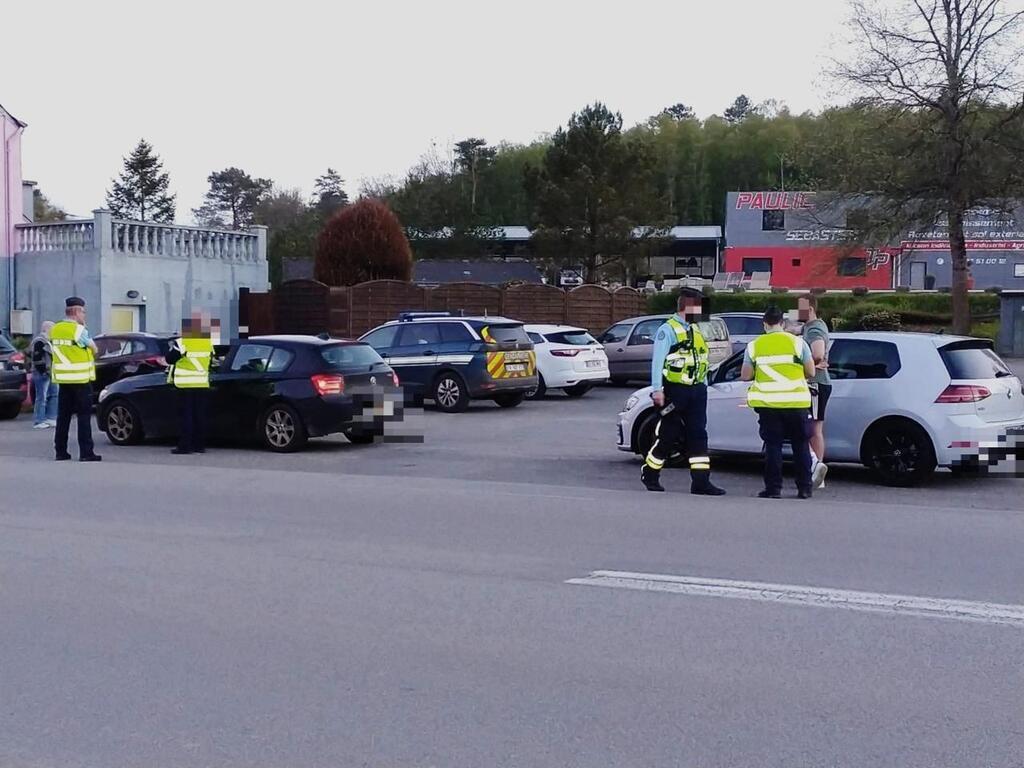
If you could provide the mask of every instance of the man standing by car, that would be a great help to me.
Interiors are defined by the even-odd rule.
[[[807,380],[816,374],[809,347],[803,340],[783,330],[784,314],[777,306],[771,305],[765,312],[763,322],[765,333],[748,344],[741,371],[741,380],[752,382],[748,391],[747,402],[759,415],[760,435],[765,445],[764,490],[757,495],[761,498],[781,499],[782,479],[782,446],[788,440],[792,445],[799,499],[809,499],[812,495],[811,464],[808,441],[811,398]]]
[[[54,443],[57,462],[72,459],[67,450],[71,417],[76,416],[80,462],[99,462],[102,458],[95,453],[91,429],[92,407],[92,383],[96,377],[94,360],[97,348],[85,326],[85,301],[79,297],[68,297],[66,301],[65,319],[53,325],[49,334],[52,358],[51,381],[59,386],[58,399],[58,411]]]
[[[49,335],[54,325],[53,321],[45,321],[41,324],[40,333],[32,340],[31,347],[32,374],[34,409],[34,429],[53,428],[56,424],[59,385],[51,381],[52,356]]]
[[[831,394],[832,388],[828,367],[829,330],[825,322],[817,317],[817,297],[810,293],[798,298],[798,317],[803,324],[803,337],[810,350],[815,366],[815,375],[811,382],[812,408],[812,433],[810,437],[810,447],[813,485],[817,488],[823,488],[828,468],[824,461],[825,454],[824,425],[826,408]]]
[[[707,430],[707,396],[708,346],[695,322],[703,313],[703,294],[695,289],[683,288],[680,292],[676,313],[660,327],[655,337],[651,373],[653,391],[651,397],[662,414],[655,432],[656,438],[646,458],[641,477],[643,483],[649,491],[661,492],[660,473],[680,438],[685,434],[691,478],[691,493],[698,495],[724,495],[725,491],[711,483]]]
[[[205,442],[207,429],[208,391],[210,386],[209,371],[213,348],[209,325],[200,313],[193,313],[191,317],[183,320],[181,338],[174,340],[166,357],[169,367],[167,377],[177,392],[179,413],[179,444],[170,453],[177,455],[185,455],[191,453],[205,453]]]

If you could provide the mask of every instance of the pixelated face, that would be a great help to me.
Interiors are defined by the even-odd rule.
[[[704,308],[704,302],[700,299],[688,297],[684,297],[679,309],[679,313],[683,318],[688,320],[693,319],[701,319],[705,313]]]
[[[799,321],[806,322],[811,319],[811,316],[813,311],[808,300],[804,298],[798,299],[797,317]]]

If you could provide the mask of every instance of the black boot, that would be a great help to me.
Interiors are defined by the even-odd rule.
[[[656,470],[645,464],[641,473],[641,479],[646,489],[653,492],[664,492],[664,488],[660,483],[660,470]]]
[[[710,471],[704,470],[691,470],[691,494],[698,495],[715,496],[719,496],[727,494],[725,490],[714,485],[710,479]]]

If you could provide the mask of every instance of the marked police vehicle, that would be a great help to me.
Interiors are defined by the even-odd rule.
[[[359,340],[372,346],[396,372],[404,389],[413,401],[431,399],[442,412],[464,412],[471,400],[489,399],[506,408],[517,407],[538,385],[535,352],[531,341],[521,322],[499,317],[465,317],[446,312],[403,312],[397,320],[375,328],[362,336]]]

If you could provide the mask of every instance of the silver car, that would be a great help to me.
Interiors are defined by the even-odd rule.
[[[872,468],[879,479],[887,485],[913,485],[924,481],[938,465],[961,470],[977,463],[980,449],[991,448],[990,455],[1003,457],[1004,466],[1013,461],[1014,446],[1024,441],[1024,393],[1021,382],[995,353],[989,340],[921,333],[859,332],[833,334],[828,356],[833,388],[826,415],[827,461],[860,463]],[[708,398],[708,432],[711,452],[758,455],[762,450],[756,414],[746,406],[748,383],[740,381],[743,352],[734,355],[712,374]],[[645,455],[652,442],[657,416],[648,387],[630,394],[618,418],[618,449]]]
[[[649,381],[654,337],[660,326],[671,316],[667,314],[642,316],[627,319],[615,324],[597,338],[603,344],[609,363],[610,381],[616,384],[624,384],[630,381]],[[709,361],[711,367],[717,366],[729,357],[732,351],[728,327],[717,315],[712,315],[708,320],[699,322],[698,326],[709,347]]]
[[[763,333],[763,312],[723,312],[713,316],[722,319],[728,328],[733,352],[742,351],[755,338]],[[798,335],[802,334],[802,323],[787,317],[784,326],[788,332]]]

